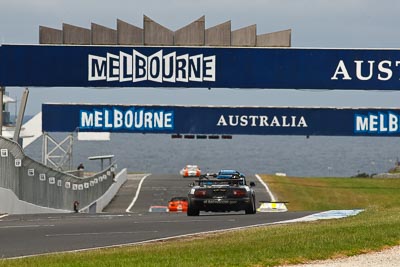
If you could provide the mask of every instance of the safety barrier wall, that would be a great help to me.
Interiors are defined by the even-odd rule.
[[[97,213],[102,212],[104,208],[108,205],[117,193],[120,188],[127,180],[127,169],[125,168],[118,173],[114,179],[115,181],[103,195],[98,199],[88,206],[80,208],[82,212],[91,213]]]
[[[0,187],[11,190],[16,196],[20,200],[39,206],[73,211],[73,202],[78,201],[80,207],[84,207],[92,203],[106,192],[114,182],[115,172],[114,164],[110,165],[104,170],[89,177],[82,178],[56,170],[37,162],[26,156],[20,146],[16,143],[10,140],[0,136]]]
[[[0,213],[13,214],[27,214],[50,213],[70,213],[70,210],[55,209],[36,205],[18,199],[14,192],[9,189],[7,189],[0,187]]]

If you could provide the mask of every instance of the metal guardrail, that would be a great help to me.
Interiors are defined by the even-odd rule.
[[[85,207],[104,194],[113,183],[116,171],[113,163],[102,171],[88,177],[78,177],[74,175],[58,171],[33,160],[25,155],[21,147],[13,141],[0,136],[0,187],[12,190],[19,199],[39,206],[74,211],[73,202],[78,201],[80,207]]]

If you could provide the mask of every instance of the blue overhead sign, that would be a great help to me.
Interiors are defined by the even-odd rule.
[[[198,106],[130,105],[53,104],[52,104],[42,104],[42,131],[47,132],[71,132],[76,130],[86,132],[144,133],[185,134],[278,135],[314,135],[337,136],[400,136],[400,109],[371,109],[313,108],[265,107],[242,107]]]
[[[230,48],[204,47],[147,47],[99,46],[1,45],[0,50],[0,86],[101,87],[194,87],[217,88],[242,88],[323,89],[378,90],[400,90],[400,49],[319,49],[297,48]]]

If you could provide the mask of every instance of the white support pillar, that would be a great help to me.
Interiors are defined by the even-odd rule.
[[[18,142],[22,125],[23,117],[24,117],[27,100],[28,100],[29,90],[26,88],[23,93],[21,101],[17,119],[16,123],[16,127],[15,127],[13,140],[16,142]]]
[[[0,108],[1,106],[0,111],[0,136],[2,136],[3,120],[3,107],[4,103],[3,102],[3,98],[5,91],[5,87],[0,86]]]

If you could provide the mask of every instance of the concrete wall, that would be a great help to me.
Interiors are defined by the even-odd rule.
[[[174,43],[174,32],[163,26],[157,23],[145,15],[143,20],[144,34],[144,45],[168,45],[172,46]]]
[[[189,24],[175,31],[173,31],[156,22],[147,16],[143,16],[143,28],[137,27],[121,20],[117,19],[117,30],[93,23],[91,25],[91,29],[88,29],[63,23],[62,30],[53,29],[48,27],[40,26],[39,35],[39,40],[40,44],[51,44],[92,45],[143,45],[166,46],[219,46],[270,47],[291,47],[291,29],[258,35],[256,33],[256,25],[252,25],[231,31],[231,21],[230,21],[205,29],[205,15]]]
[[[15,194],[12,190],[3,188],[0,187],[0,213],[15,214],[26,214],[49,213],[70,213],[70,210],[54,209],[40,206],[20,200]]]
[[[40,26],[39,29],[39,43],[42,44],[62,44],[63,42],[63,31],[61,30],[51,28],[42,26]]]
[[[58,171],[33,160],[25,155],[18,144],[10,140],[0,136],[0,187],[12,191],[19,200],[33,204],[38,206],[56,209],[73,211],[73,204],[76,200],[80,203],[80,207],[85,207],[99,198],[113,185],[116,171],[113,165],[109,166],[104,170],[89,177],[80,178],[73,175]],[[2,209],[9,210],[6,206],[0,205],[0,214]]]
[[[200,46],[204,45],[205,41],[205,16],[202,16],[202,17],[176,31],[175,32],[174,41],[174,45],[181,46]]]
[[[231,32],[231,45],[234,46],[247,46],[251,47],[256,45],[256,25],[252,25],[247,27],[245,27]]]
[[[63,43],[65,44],[78,45],[90,45],[91,43],[91,34],[90,29],[88,29],[63,23]]]
[[[387,178],[400,179],[400,173],[382,173],[374,175],[373,174],[372,178]]]
[[[143,45],[144,41],[143,40],[143,29],[140,28],[130,24],[118,19],[117,22],[117,43],[120,45]]]
[[[256,46],[259,47],[290,47],[291,45],[291,31],[290,29],[288,30],[280,31],[266,34],[260,35],[257,36],[257,41]]]
[[[227,22],[220,24],[210,28],[206,29],[205,34],[205,45],[210,46],[230,46],[231,44],[231,21],[227,21]]]
[[[117,31],[94,23],[92,23],[91,26],[91,44],[96,45],[116,45],[117,43]]]
[[[94,212],[98,213],[102,212],[104,208],[108,205],[117,193],[120,188],[127,180],[127,170],[126,168],[121,171],[121,172],[117,174],[114,180],[116,180],[115,181],[103,195],[98,199],[88,205],[82,209],[83,212],[87,212],[88,213],[92,211],[91,207],[94,207]]]

